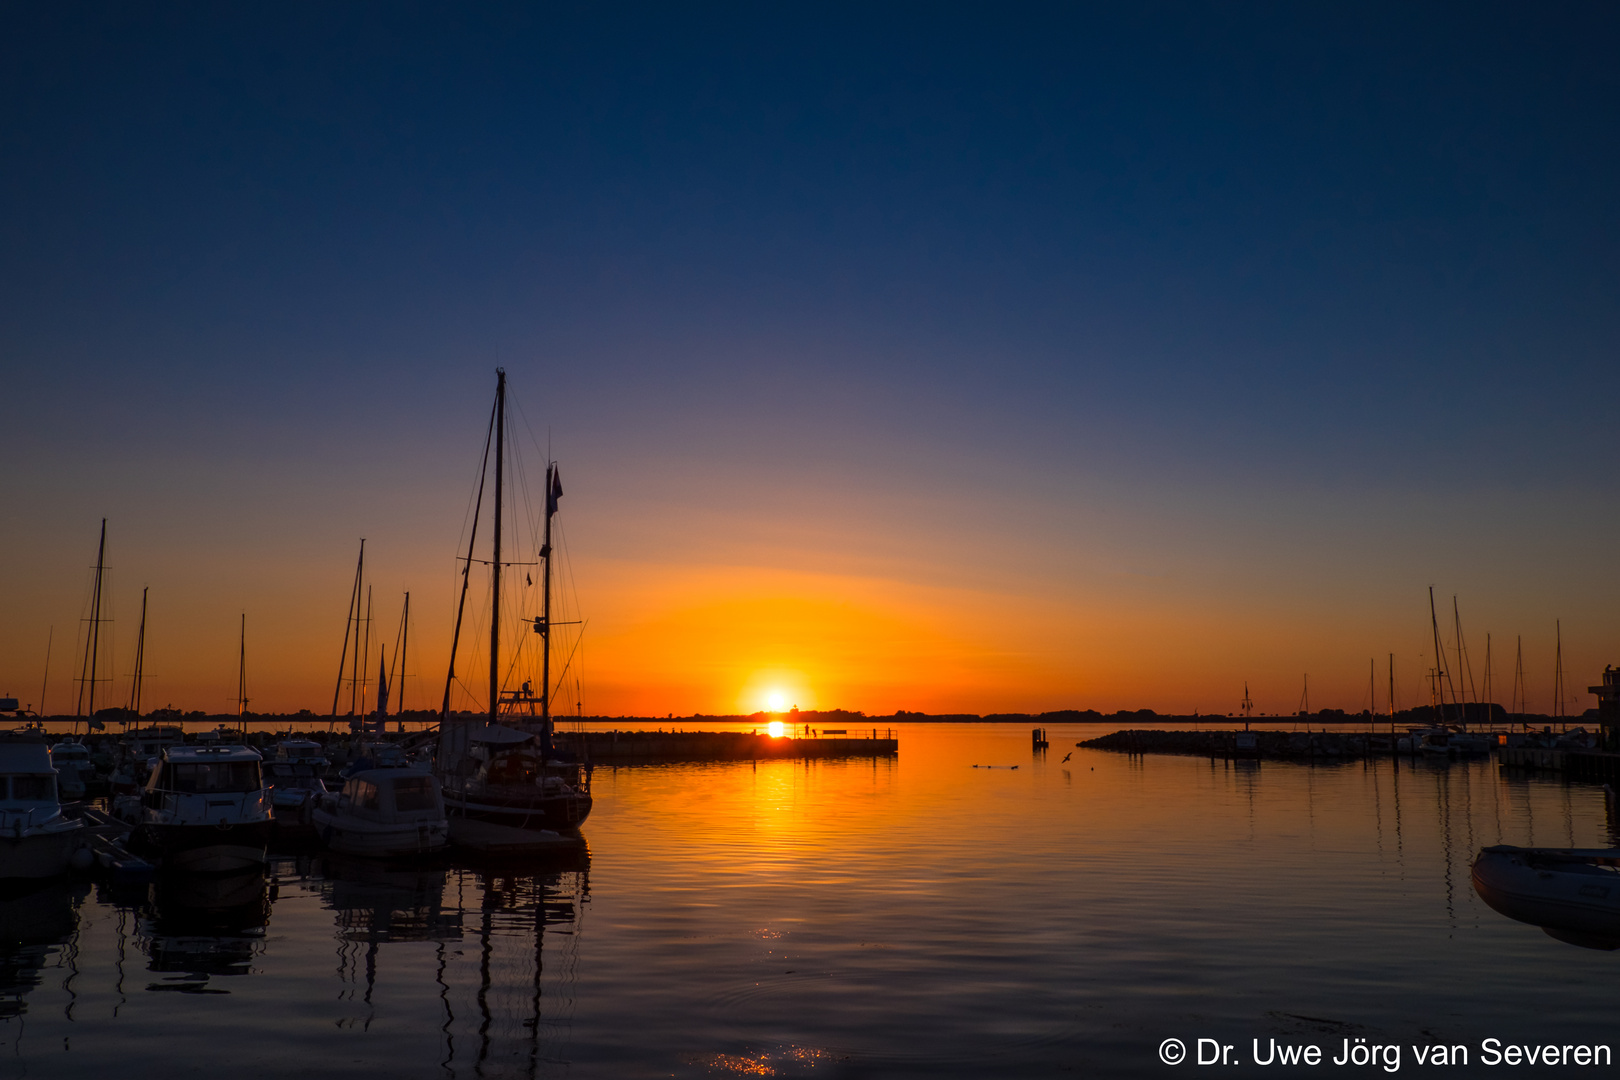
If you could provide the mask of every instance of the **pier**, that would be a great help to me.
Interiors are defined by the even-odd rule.
[[[578,755],[581,760],[600,765],[620,765],[710,761],[746,761],[813,758],[887,757],[897,754],[900,744],[893,729],[874,728],[852,729],[806,737],[773,737],[765,733],[731,732],[617,730],[556,733],[555,744]]]

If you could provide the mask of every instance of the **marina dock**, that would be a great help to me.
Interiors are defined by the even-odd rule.
[[[559,733],[554,737],[558,746],[577,754],[583,760],[600,766],[705,761],[747,761],[808,758],[890,757],[898,752],[899,741],[893,729],[868,728],[804,737],[772,737],[764,733],[681,731],[599,731]]]

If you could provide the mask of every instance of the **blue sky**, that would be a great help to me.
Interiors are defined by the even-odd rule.
[[[397,582],[441,595],[496,364],[565,462],[580,547],[609,641],[636,607],[612,583],[642,565],[828,571],[919,588],[965,582],[1007,600],[999,619],[1054,597],[1062,649],[991,630],[1027,667],[931,704],[976,707],[1196,703],[1116,659],[1086,666],[1111,618],[1143,621],[1136,652],[1175,638],[1203,681],[1340,665],[1347,672],[1425,632],[1422,588],[1456,591],[1502,634],[1564,618],[1586,669],[1612,659],[1616,451],[1606,385],[1616,368],[1618,15],[1609,5],[1306,8],[1297,5],[640,7],[482,5],[472,11],[395,4],[246,9],[175,5],[6,7],[0,37],[0,366],[13,436],[1,494],[26,531],[5,541],[14,613],[0,683],[36,681],[44,627],[73,624],[98,518],[113,517],[125,588],[151,577],[184,594],[188,626],[289,594],[276,633],[341,619],[348,546],[362,533],[398,553]],[[268,674],[295,704],[323,648],[313,640]],[[903,707],[909,674],[846,705]],[[713,705],[696,686],[670,692],[693,709]],[[972,618],[944,600],[923,621]],[[1223,613],[1267,631],[1222,632]]]

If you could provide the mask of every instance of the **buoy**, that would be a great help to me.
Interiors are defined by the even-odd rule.
[[[94,863],[94,853],[87,847],[80,847],[74,851],[70,857],[70,864],[73,869],[82,871],[90,869]]]

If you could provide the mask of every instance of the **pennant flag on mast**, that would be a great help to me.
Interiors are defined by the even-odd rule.
[[[554,465],[551,469],[551,482],[547,499],[547,513],[551,514],[557,512],[557,502],[564,493],[560,483],[560,470]]]

